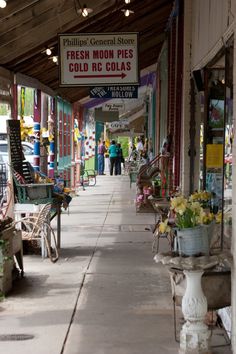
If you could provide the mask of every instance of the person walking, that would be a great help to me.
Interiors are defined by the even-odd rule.
[[[137,145],[136,149],[139,154],[140,156],[143,151],[144,151],[144,147],[141,137],[138,137],[137,140]]]
[[[123,158],[123,152],[121,146],[121,144],[119,143],[117,143],[117,155],[116,166],[116,170],[118,175],[121,175],[121,164],[123,161],[122,162]]]
[[[105,141],[101,141],[99,145],[98,146],[98,174],[100,175],[104,175],[104,155],[106,152]]]
[[[115,175],[117,175],[117,148],[116,143],[113,139],[109,148],[110,162],[110,175],[113,175],[113,171],[115,167]]]

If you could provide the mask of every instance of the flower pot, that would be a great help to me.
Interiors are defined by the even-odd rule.
[[[180,255],[191,256],[195,256],[200,254],[203,255],[208,255],[209,253],[209,240],[208,235],[205,229],[201,226],[196,226],[198,227],[191,228],[181,229],[177,231],[177,243],[178,251]]]
[[[209,241],[209,246],[211,243],[211,242],[214,232],[215,228],[215,224],[216,223],[212,222],[209,224],[204,224],[200,226],[205,230],[206,236],[207,236]]]

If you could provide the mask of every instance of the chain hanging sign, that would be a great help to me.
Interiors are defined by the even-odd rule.
[[[125,121],[116,121],[109,123],[108,124],[108,128],[111,129],[123,129],[128,128],[129,122],[124,120]]]
[[[64,87],[69,86],[95,86],[99,85],[103,86],[120,85],[137,85],[139,82],[138,57],[138,33],[105,33],[87,34],[59,34],[60,60],[60,86]]]
[[[122,98],[129,99],[138,98],[138,86],[129,86],[125,85],[127,86],[116,86],[96,87],[90,87],[89,92],[90,90],[90,98]]]
[[[123,103],[104,103],[102,106],[102,110],[105,111],[123,111],[124,109],[125,108]]]

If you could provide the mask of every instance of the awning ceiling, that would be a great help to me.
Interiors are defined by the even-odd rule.
[[[72,88],[59,88],[58,67],[43,52],[47,46],[53,47],[53,54],[58,55],[57,33],[71,33],[128,32],[139,32],[140,37],[139,50],[139,56],[140,70],[156,62],[165,37],[165,31],[173,4],[173,0],[132,0],[128,7],[135,12],[126,18],[121,10],[125,7],[124,0],[95,0],[87,1],[86,5],[94,10],[87,19],[76,13],[78,1],[74,0],[8,0],[6,9],[0,9],[0,66],[15,72],[19,72],[34,78],[49,87],[62,97],[70,102],[74,102],[88,95],[88,88],[84,87]]]

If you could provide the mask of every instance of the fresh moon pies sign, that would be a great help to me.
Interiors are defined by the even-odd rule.
[[[60,86],[103,86],[137,84],[139,83],[138,56],[138,33],[105,33],[87,34],[59,34],[60,60]]]

